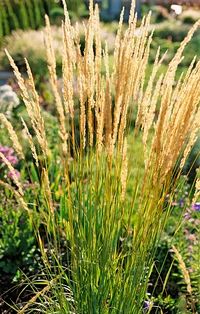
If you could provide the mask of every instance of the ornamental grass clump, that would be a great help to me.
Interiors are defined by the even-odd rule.
[[[192,64],[176,83],[175,77],[177,69],[182,60],[185,47],[200,24],[200,20],[193,26],[177,51],[166,72],[160,75],[159,70],[165,57],[160,55],[159,47],[150,77],[146,78],[146,72],[153,33],[149,33],[150,25],[150,13],[141,20],[139,36],[136,32],[137,18],[135,11],[135,0],[132,4],[127,30],[123,31],[123,9],[122,11],[115,43],[113,68],[109,64],[109,59],[107,43],[102,43],[98,9],[90,0],[90,17],[85,27],[85,51],[81,52],[79,29],[71,24],[65,2],[63,1],[65,17],[62,27],[63,34],[62,59],[63,85],[62,96],[59,92],[56,62],[51,33],[51,27],[47,15],[45,38],[49,76],[55,100],[59,129],[56,153],[50,150],[43,116],[30,67],[26,59],[28,80],[24,80],[11,56],[6,52],[12,66],[20,88],[22,97],[28,113],[32,128],[31,133],[23,119],[22,121],[32,153],[35,170],[39,186],[31,200],[22,188],[23,182],[14,179],[16,201],[33,217],[37,217],[45,229],[54,246],[51,252],[54,261],[52,265],[44,247],[42,236],[38,233],[39,241],[49,280],[40,282],[44,285],[19,313],[37,310],[42,313],[143,313],[149,277],[152,271],[156,247],[168,216],[175,186],[189,152],[197,139],[200,123],[200,88],[200,61],[193,60]],[[136,154],[129,154],[129,146],[137,145],[140,141],[140,163],[143,167],[137,168],[138,159]],[[129,124],[130,112],[138,111],[135,121],[135,131],[130,131]],[[7,127],[17,153],[21,151],[12,129]],[[74,94],[74,79],[78,86],[78,106]],[[60,254],[61,239],[66,243],[65,254]],[[166,197],[169,201],[166,208]],[[136,169],[132,173],[131,166]]]

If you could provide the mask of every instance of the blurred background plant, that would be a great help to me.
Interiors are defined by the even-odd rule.
[[[13,30],[22,29],[37,29],[43,25],[44,25],[44,15],[47,14],[51,17],[54,23],[63,15],[63,11],[62,4],[61,0],[32,0],[1,0],[0,5],[0,39],[4,36],[10,34]],[[86,16],[88,15],[84,2],[80,0],[68,0],[67,3],[70,14],[72,18],[76,19],[77,17]]]

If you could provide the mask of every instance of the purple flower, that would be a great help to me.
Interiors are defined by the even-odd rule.
[[[145,300],[144,303],[143,308],[145,314],[150,308],[151,303],[149,301]]]
[[[183,198],[182,197],[179,201],[179,205],[181,208],[184,207],[184,203],[185,203]]]
[[[195,211],[199,212],[200,210],[200,202],[196,202],[198,203],[194,203],[192,206],[192,209]]]

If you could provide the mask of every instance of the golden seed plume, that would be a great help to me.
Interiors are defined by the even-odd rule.
[[[0,120],[3,124],[7,130],[8,132],[13,145],[13,147],[18,155],[21,159],[24,159],[23,149],[20,143],[17,135],[13,128],[12,124],[11,124],[5,116],[5,115],[0,113]]]
[[[24,118],[21,118],[22,122],[23,125],[28,139],[32,154],[32,155],[35,160],[37,168],[38,166],[39,168],[39,163],[37,153],[33,140],[32,135],[31,135],[25,122],[23,119]]]
[[[166,176],[172,172],[181,153],[183,152],[183,156],[180,167],[183,167],[186,159],[197,137],[200,125],[199,122],[200,107],[199,109],[200,91],[198,87],[200,80],[200,73],[199,75],[200,66],[199,62],[194,66],[195,58],[192,62],[185,76],[182,74],[175,87],[174,86],[175,75],[177,67],[181,60],[183,50],[186,45],[199,25],[198,21],[190,31],[181,45],[171,63],[164,77],[158,80],[154,92],[151,86],[153,81],[151,76],[139,108],[138,117],[139,124],[142,121],[144,131],[143,138],[145,146],[151,129],[154,122],[154,134],[152,139],[150,153],[146,161],[146,168],[151,169],[154,163],[155,171],[155,183],[160,178],[161,181],[166,179]],[[153,113],[160,100],[160,107],[157,119]],[[156,61],[151,75],[155,76],[153,73],[158,65]],[[151,111],[151,116],[148,115]]]
[[[32,126],[36,135],[37,140],[44,155],[46,158],[48,155],[48,146],[47,142],[45,129],[43,117],[42,118],[39,101],[39,97],[35,89],[35,87],[33,77],[27,60],[25,59],[26,64],[27,68],[28,80],[29,85],[27,86],[24,79],[18,69],[13,59],[10,55],[6,49],[5,51],[7,56],[12,67],[19,86],[20,88],[22,98],[26,107],[27,112],[31,121]]]
[[[121,179],[122,191],[121,195],[123,201],[124,200],[126,191],[127,178],[128,172],[128,167],[127,150],[127,139],[125,138],[124,140],[122,156],[122,160],[121,173]]]
[[[32,112],[28,112],[29,116],[32,120],[32,124],[37,138],[43,153],[46,158],[48,155],[48,145],[46,137],[46,133],[45,129],[44,120],[42,116],[39,99],[39,96],[35,88],[34,80],[33,77],[31,69],[27,60],[25,58],[26,68],[27,68],[28,80],[29,85],[28,85],[30,96],[30,100],[29,100],[32,104],[31,106],[33,111]]]
[[[198,168],[196,172],[197,173],[197,177],[195,185],[195,191],[194,196],[192,202],[194,205],[195,203],[200,201],[200,168]]]
[[[53,47],[53,41],[51,32],[51,28],[49,19],[47,15],[45,15],[46,27],[45,37],[45,41],[47,56],[48,67],[49,71],[51,84],[53,92],[55,99],[56,108],[58,113],[58,117],[60,126],[60,130],[59,134],[62,142],[62,148],[64,156],[66,156],[67,152],[67,144],[68,134],[66,130],[66,118],[64,112],[64,110],[61,97],[59,93],[58,88],[56,69],[56,62],[55,53]]]
[[[16,189],[9,184],[1,180],[0,181],[0,185],[9,190],[13,193],[17,201],[22,207],[25,211],[30,212],[30,210],[27,205],[24,199],[21,194],[17,191],[16,190]]]
[[[46,197],[47,203],[52,214],[54,213],[53,201],[52,198],[50,185],[48,173],[46,169],[44,167],[42,170],[42,180],[44,191]]]
[[[107,147],[108,151],[111,149],[112,143],[112,100],[111,81],[110,73],[109,68],[109,59],[107,42],[106,42],[104,54],[104,62],[106,71],[106,75],[105,100],[104,120],[105,132],[105,146]]]
[[[172,249],[175,254],[175,255],[177,259],[182,273],[186,284],[187,286],[187,291],[191,296],[192,292],[192,289],[190,277],[189,273],[187,269],[184,261],[181,255],[175,246],[172,246]]]

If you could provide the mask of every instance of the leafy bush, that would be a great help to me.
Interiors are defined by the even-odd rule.
[[[159,37],[155,37],[153,41],[152,42],[152,48],[150,51],[150,60],[153,64],[154,61],[156,52],[159,46],[161,47],[161,53],[164,54],[167,50],[167,54],[164,60],[164,64],[168,64],[171,61],[179,46],[179,43],[177,42],[172,42],[171,40],[163,39]]]
[[[4,42],[4,46],[11,52],[17,64],[22,71],[26,70],[25,69],[25,63],[24,58],[30,59],[30,64],[34,70],[34,74],[40,77],[44,77],[47,73],[46,60],[46,55],[44,43],[44,37],[43,30],[39,31],[30,30],[25,32],[20,30],[15,32],[11,35],[5,38]],[[54,46],[56,53],[57,58],[58,66],[61,65],[61,51],[60,47],[62,40],[62,33],[61,28],[55,27],[52,32],[54,39]],[[5,69],[10,69],[9,63],[5,55],[4,50],[0,54],[0,62],[1,66]]]
[[[172,41],[173,42],[181,42],[185,37],[186,36],[189,29],[189,25],[185,25],[179,22],[174,21],[166,21],[159,25],[158,26],[155,30],[154,36],[159,38],[162,39],[168,39]]]
[[[13,30],[20,28],[24,29],[31,28],[36,28],[40,27],[43,23],[43,17],[45,12],[49,13],[50,8],[56,5],[54,0],[50,0],[46,1],[47,0],[40,1],[36,0],[32,1],[28,0],[27,1],[15,0],[3,0],[0,4],[0,37],[7,35]]]
[[[34,261],[36,250],[36,243],[33,230],[32,225],[26,213],[19,207],[16,208],[16,204],[12,201],[9,201],[9,198],[12,197],[9,191],[5,195],[1,189],[0,193],[1,195],[0,218],[0,267],[1,277],[5,273],[9,274],[11,281],[19,279],[20,271],[26,271],[27,275],[29,271],[34,269]]]
[[[54,22],[58,16],[63,15],[63,11],[61,1],[49,0],[25,0],[2,0],[0,3],[0,38],[11,33],[11,31],[19,29],[36,29],[44,25],[44,15],[45,13],[51,16]],[[69,10],[73,16],[87,15],[86,8],[82,0],[68,0],[67,2]]]
[[[181,21],[186,24],[194,24],[200,17],[200,15],[199,10],[197,10],[190,8],[192,9],[184,10],[183,12],[180,16]]]
[[[199,274],[199,265],[196,264],[199,259],[199,228],[198,228],[200,216],[200,203],[196,203],[191,206],[190,197],[191,199],[191,188],[187,181],[187,177],[181,177],[178,188],[175,192],[172,201],[172,210],[157,250],[154,268],[150,278],[148,293],[149,300],[154,303],[154,307],[162,308],[162,310],[170,313],[190,313],[194,310],[199,311],[199,286],[198,282]],[[191,285],[192,289],[192,293],[187,291]],[[189,274],[189,279],[187,278],[185,274]]]
[[[152,5],[151,7],[152,15],[152,23],[161,23],[165,21],[167,20],[165,19],[171,20],[171,17],[169,12],[168,9],[163,6],[156,5]],[[143,4],[145,5],[142,5],[142,9],[143,15],[144,15],[148,14],[149,10],[149,4],[147,5]]]
[[[183,26],[183,30],[179,32],[179,29],[176,36],[176,27],[174,32],[173,27],[171,30],[166,27],[166,29],[161,30],[161,33],[159,30],[155,31],[155,35],[152,44],[152,48],[150,52],[150,61],[153,62],[154,58],[154,57],[159,46],[161,47],[161,52],[164,53],[167,51],[167,54],[164,60],[164,64],[168,64],[172,59],[174,54],[177,50],[179,46],[179,41],[180,41],[185,37],[186,31]],[[200,41],[199,31],[197,31],[197,32],[191,40],[184,52],[184,57],[181,63],[182,68],[183,67],[188,67],[192,61],[193,58],[196,54],[198,57],[198,52]],[[191,51],[193,51],[193,53],[191,56]]]
[[[182,62],[182,63],[184,66],[188,66],[191,62],[192,61],[192,57],[190,53],[191,51],[195,54],[194,55],[198,56],[200,41],[200,32],[198,32],[191,41],[187,48],[186,49],[184,54],[184,58]]]

